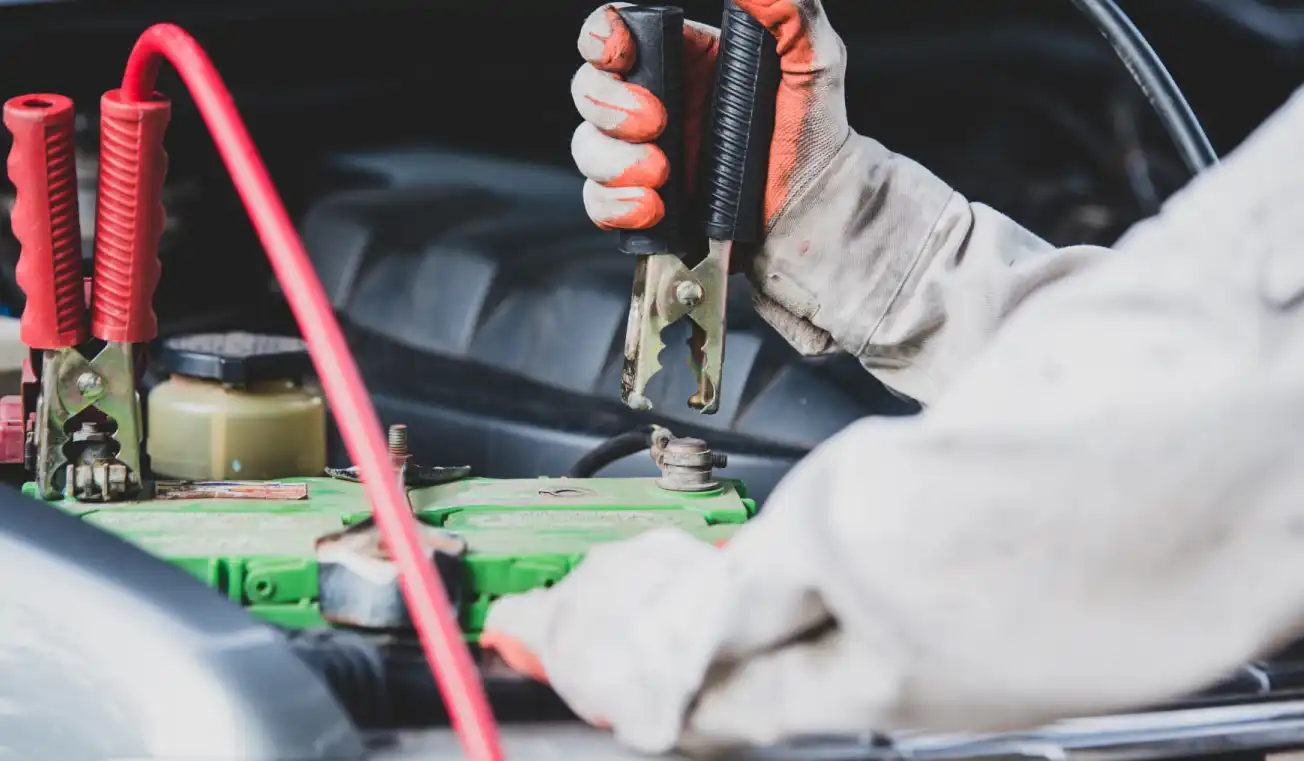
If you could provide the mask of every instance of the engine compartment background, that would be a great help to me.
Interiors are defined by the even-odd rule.
[[[579,62],[573,39],[594,1],[469,3],[413,0],[23,3],[0,5],[0,82],[11,91],[52,90],[73,95],[91,126],[100,93],[110,87],[136,33],[161,18],[183,24],[207,48],[232,90],[340,312],[385,422],[408,422],[414,455],[430,463],[468,463],[482,476],[558,475],[601,439],[650,420],[674,426],[679,435],[702,434],[731,456],[730,476],[744,480],[761,502],[786,469],[810,448],[859,416],[913,412],[846,357],[802,359],[751,314],[741,282],[734,286],[724,412],[710,419],[687,412],[675,339],[655,391],[664,402],[652,417],[631,413],[618,403],[613,380],[631,267],[584,217],[567,145],[577,121],[566,88]],[[849,46],[849,109],[853,127],[922,162],[970,198],[990,204],[1056,243],[1109,242],[1183,183],[1186,176],[1165,136],[1111,51],[1068,2],[929,0],[910,2],[829,2],[830,15]],[[169,223],[157,304],[163,334],[230,329],[294,332],[267,265],[189,99],[177,97],[170,134]],[[1304,3],[1279,0],[1131,0],[1123,5],[1162,56],[1221,152],[1233,147],[1304,78]],[[15,314],[23,301],[12,276],[18,249],[6,232],[0,236],[0,301]],[[653,475],[636,456],[603,471],[603,475]],[[714,19],[717,2],[686,2],[691,17]],[[83,134],[84,164],[94,167],[95,131]],[[181,93],[172,72],[165,72],[160,89]],[[95,184],[88,172],[83,217]]]

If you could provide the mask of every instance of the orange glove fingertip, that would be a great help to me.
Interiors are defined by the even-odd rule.
[[[514,637],[495,631],[486,631],[481,634],[479,642],[481,649],[496,652],[506,665],[517,673],[544,684],[548,683],[547,673],[538,657],[522,643]]]
[[[668,115],[664,104],[648,90],[640,85],[621,82],[633,103],[632,107],[625,107],[588,96],[588,100],[596,106],[623,114],[612,126],[597,125],[602,131],[612,137],[629,142],[640,143],[651,142],[660,137],[668,122]]]
[[[599,228],[605,230],[642,230],[651,228],[661,221],[665,215],[664,203],[654,190],[644,188],[645,192],[641,195],[615,200],[632,204],[631,208],[622,214],[595,221]]]
[[[636,46],[617,9],[608,5],[604,10],[611,32],[605,38],[595,32],[588,32],[592,38],[602,43],[602,52],[598,57],[590,61],[596,68],[613,73],[625,73],[633,67],[636,56]]]
[[[482,650],[496,652],[506,665],[514,671],[537,682],[547,685],[549,681],[545,670],[539,658],[521,642],[515,638],[497,631],[487,630],[481,634],[479,643]],[[607,730],[611,728],[610,722],[602,718],[597,718],[587,722],[596,728]]]
[[[627,167],[620,175],[602,184],[607,187],[614,188],[629,188],[633,187],[654,188],[661,188],[669,178],[670,168],[668,160],[663,152],[655,146],[647,146],[645,157]]]

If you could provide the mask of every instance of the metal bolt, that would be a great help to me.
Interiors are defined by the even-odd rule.
[[[690,307],[696,306],[700,302],[703,297],[703,290],[701,286],[698,282],[690,280],[686,280],[678,283],[675,288],[675,298],[680,304]]]
[[[71,438],[73,442],[81,442],[106,441],[108,437],[106,433],[102,430],[98,423],[93,421],[86,421],[81,424],[80,429],[74,432]]]
[[[681,455],[696,455],[710,452],[707,443],[702,439],[690,437],[684,437],[680,438],[676,437],[667,442],[665,450],[668,454]]]
[[[727,467],[728,459],[726,454],[721,452],[713,452],[712,455],[714,468],[723,468]]]
[[[388,447],[390,455],[397,458],[406,458],[408,455],[408,443],[407,426],[403,424],[394,424],[389,427],[388,432]]]
[[[718,483],[713,477],[712,470],[718,461],[718,457],[703,440],[690,437],[681,438],[673,437],[665,443],[657,463],[663,475],[657,481],[658,486],[671,491],[688,492],[708,491],[718,488]]]
[[[93,398],[102,395],[105,389],[104,379],[99,375],[93,372],[88,371],[80,374],[77,379],[76,384],[78,390],[84,397]]]

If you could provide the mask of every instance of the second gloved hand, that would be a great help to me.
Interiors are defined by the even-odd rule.
[[[631,540],[595,547],[575,570],[555,586],[501,599],[491,606],[480,643],[484,649],[495,651],[509,667],[530,678],[550,684],[579,716],[594,726],[612,727],[624,741],[638,748],[663,752],[677,741],[683,712],[697,685],[665,683],[648,675],[667,673],[667,660],[679,666],[695,656],[683,648],[685,637],[666,633],[667,628],[687,634],[702,624],[706,617],[683,584],[693,578],[694,592],[703,593],[720,572],[719,549],[677,531],[652,531]],[[631,658],[630,652],[641,652],[645,657]]]

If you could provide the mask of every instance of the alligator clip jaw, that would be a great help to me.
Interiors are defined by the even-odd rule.
[[[730,250],[730,242],[713,241],[707,256],[690,270],[676,255],[665,253],[639,256],[636,267],[626,339],[621,391],[623,401],[633,409],[647,410],[652,406],[646,395],[647,384],[660,369],[659,355],[664,347],[661,334],[667,326],[685,317],[692,321],[692,332],[688,342],[698,390],[688,401],[690,407],[704,414],[712,414],[718,410],[725,341],[725,310]]]
[[[35,482],[43,499],[69,497],[84,501],[110,501],[135,495],[141,487],[142,433],[139,398],[135,386],[135,366],[131,344],[108,343],[90,360],[75,348],[43,351],[41,392],[37,405],[35,438],[36,454]],[[94,407],[116,427],[111,434],[97,420],[85,419],[78,430],[68,431],[75,418]]]

